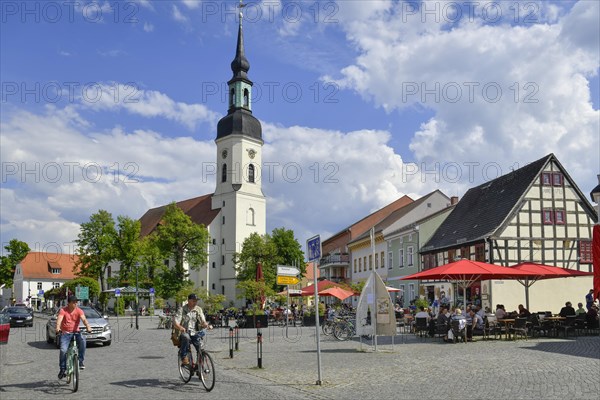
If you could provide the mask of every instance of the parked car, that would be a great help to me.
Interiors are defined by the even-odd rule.
[[[8,339],[10,331],[10,317],[9,315],[4,313],[0,313],[0,344],[6,344],[8,341]]]
[[[80,331],[85,337],[87,343],[102,343],[106,346],[110,345],[112,341],[112,331],[106,316],[102,316],[98,311],[90,307],[82,306],[80,307],[84,312],[86,317],[92,329],[92,333],[87,332],[83,323],[80,323]],[[56,337],[56,323],[58,314],[54,314],[48,321],[46,325],[46,339],[48,343],[55,343],[56,347],[60,347]]]
[[[1,312],[4,314],[9,316],[9,320],[10,326],[33,326],[33,312],[29,309],[25,307],[7,307]]]

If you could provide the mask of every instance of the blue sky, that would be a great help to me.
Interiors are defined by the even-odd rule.
[[[262,182],[268,201],[268,230],[281,226],[293,229],[301,242],[314,234],[329,235],[405,194],[416,198],[438,188],[450,195],[462,195],[469,187],[554,152],[586,194],[595,184],[600,167],[598,65],[600,13],[597,1],[454,2],[448,1],[406,2],[386,1],[274,1],[248,2],[244,27],[246,53],[251,65],[249,75],[255,84],[253,110],[264,126],[264,160],[275,164],[275,174]],[[99,209],[139,218],[148,208],[212,192],[215,183],[207,165],[215,162],[216,123],[227,111],[222,89],[231,76],[230,63],[234,55],[237,30],[236,2],[192,1],[146,1],[94,2],[82,0],[76,3],[3,1],[0,42],[2,199],[1,242],[17,237],[39,250],[55,242],[68,249],[77,234],[79,224]]]

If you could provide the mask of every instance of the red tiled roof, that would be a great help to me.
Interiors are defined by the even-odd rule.
[[[31,252],[19,263],[24,280],[31,279],[43,279],[70,280],[76,278],[73,269],[78,258],[76,255],[42,252]],[[51,273],[52,268],[60,268],[60,273],[56,274]]]
[[[204,224],[207,228],[218,214],[221,208],[219,208],[212,210],[212,194],[213,193],[194,198],[177,202],[177,206],[183,210],[185,214],[189,216],[195,224]],[[148,210],[140,219],[141,225],[141,236],[143,237],[153,232],[163,217],[166,207],[166,205]]]

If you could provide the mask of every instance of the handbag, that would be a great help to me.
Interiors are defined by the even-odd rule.
[[[171,333],[171,340],[174,346],[179,347],[180,345],[180,331],[174,328]]]

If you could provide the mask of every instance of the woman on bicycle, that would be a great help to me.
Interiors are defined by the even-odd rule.
[[[66,355],[71,338],[75,335],[79,354],[79,365],[80,369],[84,369],[84,360],[86,345],[85,339],[79,331],[79,325],[81,320],[84,324],[87,331],[91,333],[92,329],[87,320],[83,311],[77,305],[78,299],[72,295],[68,297],[68,304],[60,310],[56,324],[56,334],[60,336],[60,350],[59,365],[60,371],[58,375],[58,379],[64,378],[66,369]]]
[[[189,365],[189,360],[187,356],[190,341],[198,351],[201,337],[201,330],[208,327],[202,308],[197,305],[198,300],[196,294],[193,293],[188,296],[188,302],[179,310],[174,318],[174,327],[181,332],[180,339],[180,344],[182,361],[182,365]]]

